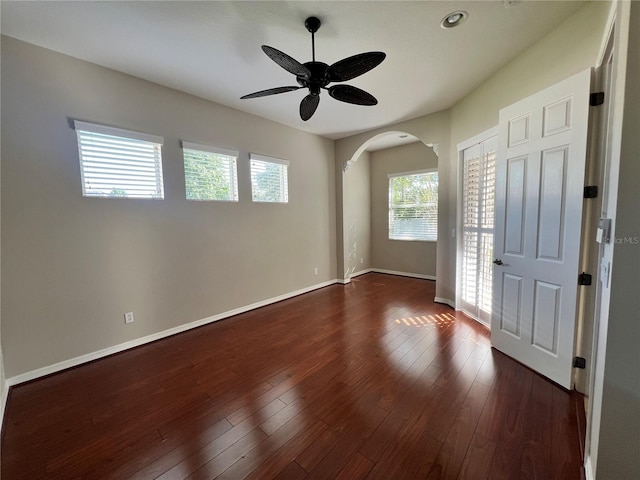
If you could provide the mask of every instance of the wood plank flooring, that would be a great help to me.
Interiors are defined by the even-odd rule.
[[[575,404],[570,394],[491,348],[487,329],[446,306],[433,304],[435,282],[372,273],[353,279],[352,284],[331,286],[16,387],[10,390],[2,439],[2,479],[268,479],[291,480],[342,479],[510,479],[579,480],[581,464]]]

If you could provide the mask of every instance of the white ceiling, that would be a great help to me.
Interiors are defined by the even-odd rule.
[[[1,1],[1,30],[3,34],[180,90],[227,106],[333,139],[414,118],[451,107],[499,68],[554,28],[583,5],[579,1],[450,1],[280,1],[274,2],[224,1],[87,1],[69,2],[47,1]],[[304,90],[255,99],[240,100],[241,95],[277,86],[296,85],[294,77],[269,59],[259,47],[264,44],[280,49],[302,63],[311,60],[311,37],[304,27],[304,18],[317,15],[323,23],[316,36],[316,60],[330,64],[357,53],[380,50],[386,52],[387,59],[369,73],[345,83],[370,91],[380,103],[372,107],[357,106],[336,101],[324,91],[316,114],[306,123],[299,118],[299,103],[306,94]],[[458,29],[444,30],[438,24],[446,14],[459,9],[467,10],[469,17]]]

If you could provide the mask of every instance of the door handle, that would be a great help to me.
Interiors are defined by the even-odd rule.
[[[503,265],[503,263],[501,259],[498,258],[494,260],[493,263],[500,266],[501,265]]]

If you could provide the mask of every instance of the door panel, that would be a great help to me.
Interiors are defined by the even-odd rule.
[[[537,245],[539,259],[562,261],[563,245],[563,235],[565,196],[566,192],[565,177],[567,147],[541,153],[542,157],[539,204],[539,223]]]
[[[526,192],[526,169],[527,157],[520,157],[522,158],[509,159],[507,169],[507,189],[505,227],[505,251],[514,255],[523,255],[524,251],[524,212]]]
[[[587,70],[501,110],[499,143],[496,167],[496,204],[494,257],[501,260],[494,267],[494,294],[492,314],[492,345],[568,389],[572,387],[572,365],[576,314],[584,176],[586,152],[590,81],[591,72]]]
[[[532,345],[536,346],[553,355],[557,355],[557,338],[562,288],[561,286],[536,280],[534,290],[533,330]]]
[[[503,272],[502,299],[501,309],[502,313],[500,329],[504,332],[509,334],[518,339],[521,339],[521,325],[523,278],[519,276]]]

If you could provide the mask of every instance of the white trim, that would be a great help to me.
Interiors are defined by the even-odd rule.
[[[618,196],[618,185],[621,141],[625,90],[627,57],[629,38],[630,2],[612,2],[607,23],[606,32],[603,36],[597,63],[600,68],[610,52],[614,53],[608,94],[609,98],[609,111],[603,114],[606,118],[606,138],[603,139],[606,146],[603,159],[605,167],[609,169],[603,180],[603,210],[600,215],[611,218],[615,230]],[[610,288],[602,288],[602,284],[598,282],[593,320],[593,334],[588,396],[589,405],[586,413],[585,454],[585,475],[587,480],[595,479],[598,461],[602,407],[605,373],[605,363],[609,320]],[[599,265],[608,262],[612,265],[614,254],[614,245],[605,245],[601,249],[598,260]],[[604,211],[604,202],[607,202],[607,212]]]
[[[491,326],[490,323],[484,321],[478,317],[474,314],[463,308],[456,308],[456,310],[461,312],[468,317],[486,327],[491,330]]]
[[[455,302],[454,302],[451,300],[441,297],[434,297],[434,302],[437,303],[445,304],[449,306],[455,310],[456,309]]]
[[[593,471],[591,458],[588,454],[585,459],[584,465],[585,479],[588,480],[595,480],[595,475]]]
[[[8,398],[9,384],[5,378],[4,371],[4,362],[2,350],[0,345],[0,380],[2,387],[2,393],[0,397],[0,432],[2,427],[4,419],[5,410]]]
[[[406,172],[394,173],[389,173],[387,176],[389,179],[398,177],[407,176],[418,175],[427,173],[438,172],[438,168],[432,168],[430,169],[426,169]]]
[[[499,126],[497,125],[480,133],[457,144],[457,151],[460,152],[466,149],[482,142],[490,138],[499,134]]]
[[[608,51],[609,41],[613,37],[616,21],[617,7],[616,2],[611,2],[610,10],[607,19],[606,30],[601,41],[600,50],[598,55],[598,59],[595,65],[598,66],[602,65],[603,62]]]
[[[255,160],[263,162],[280,164],[282,165],[289,166],[289,161],[283,159],[252,153],[249,154],[250,160]]]
[[[74,124],[75,130],[84,131],[106,135],[129,138],[156,144],[159,145],[163,145],[164,138],[160,136],[137,132],[119,128],[105,126],[82,121],[74,120]]]
[[[460,152],[470,147],[480,143],[494,136],[497,136],[499,132],[499,128],[497,125],[493,127],[462,142],[457,145],[457,151]]]
[[[339,280],[331,280],[265,300],[199,320],[178,326],[146,336],[63,361],[14,376],[6,380],[6,387],[12,386],[48,375],[95,360],[180,333],[220,320],[281,301],[328,286],[339,283]]]
[[[219,154],[228,156],[238,158],[239,152],[235,150],[228,149],[195,143],[182,140],[181,142],[183,150],[185,149],[189,150],[202,151],[210,153]]]
[[[350,284],[350,279],[337,279],[331,280],[292,292],[268,299],[192,322],[174,327],[163,331],[106,348],[23,373],[6,379],[3,394],[0,400],[0,421],[4,413],[4,409],[8,396],[9,387],[33,380],[99,359],[117,353],[171,336],[233,316],[275,303],[325,287],[336,284]],[[431,280],[436,280],[435,276],[379,269],[368,269],[356,273],[351,276],[361,275],[371,272],[389,274]],[[442,301],[437,298],[433,301],[440,303],[446,303],[453,306],[452,302],[446,300]]]
[[[369,268],[370,269],[365,269],[360,271],[351,273],[349,276],[351,278],[355,277],[369,273],[373,271],[373,269]]]
[[[10,387],[9,383],[6,379],[4,382],[3,388],[2,395],[0,399],[0,432],[3,424],[4,426],[4,417],[6,406],[8,399],[8,392]]]
[[[414,273],[404,272],[389,270],[384,269],[372,268],[370,272],[378,273],[395,275],[421,279],[432,280],[436,281],[436,277],[432,275],[427,275]]]

